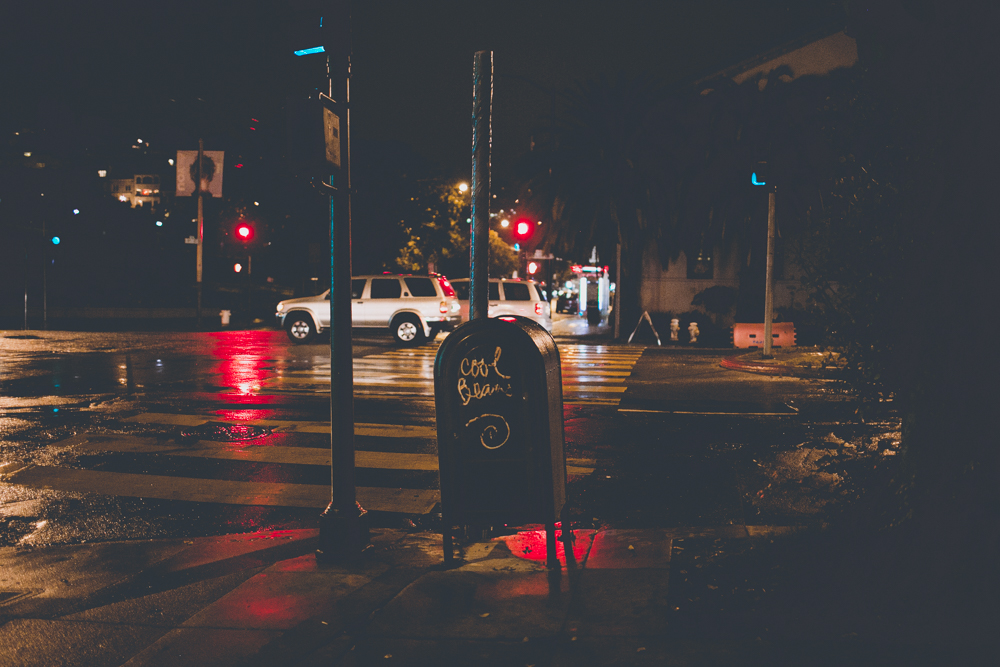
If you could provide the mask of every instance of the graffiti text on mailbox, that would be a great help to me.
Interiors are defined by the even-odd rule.
[[[466,428],[472,427],[474,423],[479,422],[473,429],[480,429],[479,436],[479,440],[482,446],[488,449],[497,449],[505,444],[510,436],[510,429],[509,425],[502,415],[494,414],[485,414],[474,418],[466,423]]]
[[[498,345],[495,349],[492,361],[488,361],[484,358],[463,358],[459,366],[459,376],[457,388],[463,406],[468,405],[474,399],[478,400],[494,394],[512,396],[512,387],[509,381],[510,376],[503,374],[497,367],[503,350]],[[468,377],[475,378],[483,382],[473,381],[470,386]],[[494,373],[497,378],[491,378]]]

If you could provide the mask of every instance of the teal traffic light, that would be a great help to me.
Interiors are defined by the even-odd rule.
[[[765,161],[758,161],[755,166],[754,170],[751,175],[751,183],[755,186],[761,186],[766,185],[770,178],[767,162]]]
[[[51,240],[52,244],[55,245],[59,245],[61,242],[61,238],[58,236],[53,236]]]

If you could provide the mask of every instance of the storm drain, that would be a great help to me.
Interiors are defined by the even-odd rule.
[[[187,428],[181,431],[180,436],[182,438],[228,442],[251,440],[268,436],[272,434],[272,430],[266,427],[244,424],[232,424],[209,422],[196,427]]]

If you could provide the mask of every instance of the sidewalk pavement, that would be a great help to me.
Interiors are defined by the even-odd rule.
[[[846,361],[838,351],[822,347],[774,347],[770,358],[764,359],[762,350],[754,349],[731,355],[723,359],[721,365],[728,369],[770,375],[781,375],[798,377],[835,379],[843,376],[846,365]]]
[[[0,549],[0,664],[21,666],[298,665],[457,665],[740,664],[761,650],[759,641],[700,643],[669,636],[668,627],[675,619],[666,599],[674,541],[688,537],[726,539],[776,536],[795,529],[746,526],[724,526],[706,529],[616,530],[576,530],[568,565],[561,540],[558,544],[559,571],[545,568],[545,531],[541,527],[463,547],[458,568],[444,569],[440,534],[386,529],[372,530],[372,546],[351,566],[323,565],[315,557],[318,530],[292,530],[197,538]]]

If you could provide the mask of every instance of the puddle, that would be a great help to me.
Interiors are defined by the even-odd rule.
[[[250,440],[270,436],[272,432],[271,428],[261,426],[242,424],[230,424],[209,422],[199,426],[183,429],[180,434],[180,438],[194,438],[202,440],[229,442]]]

